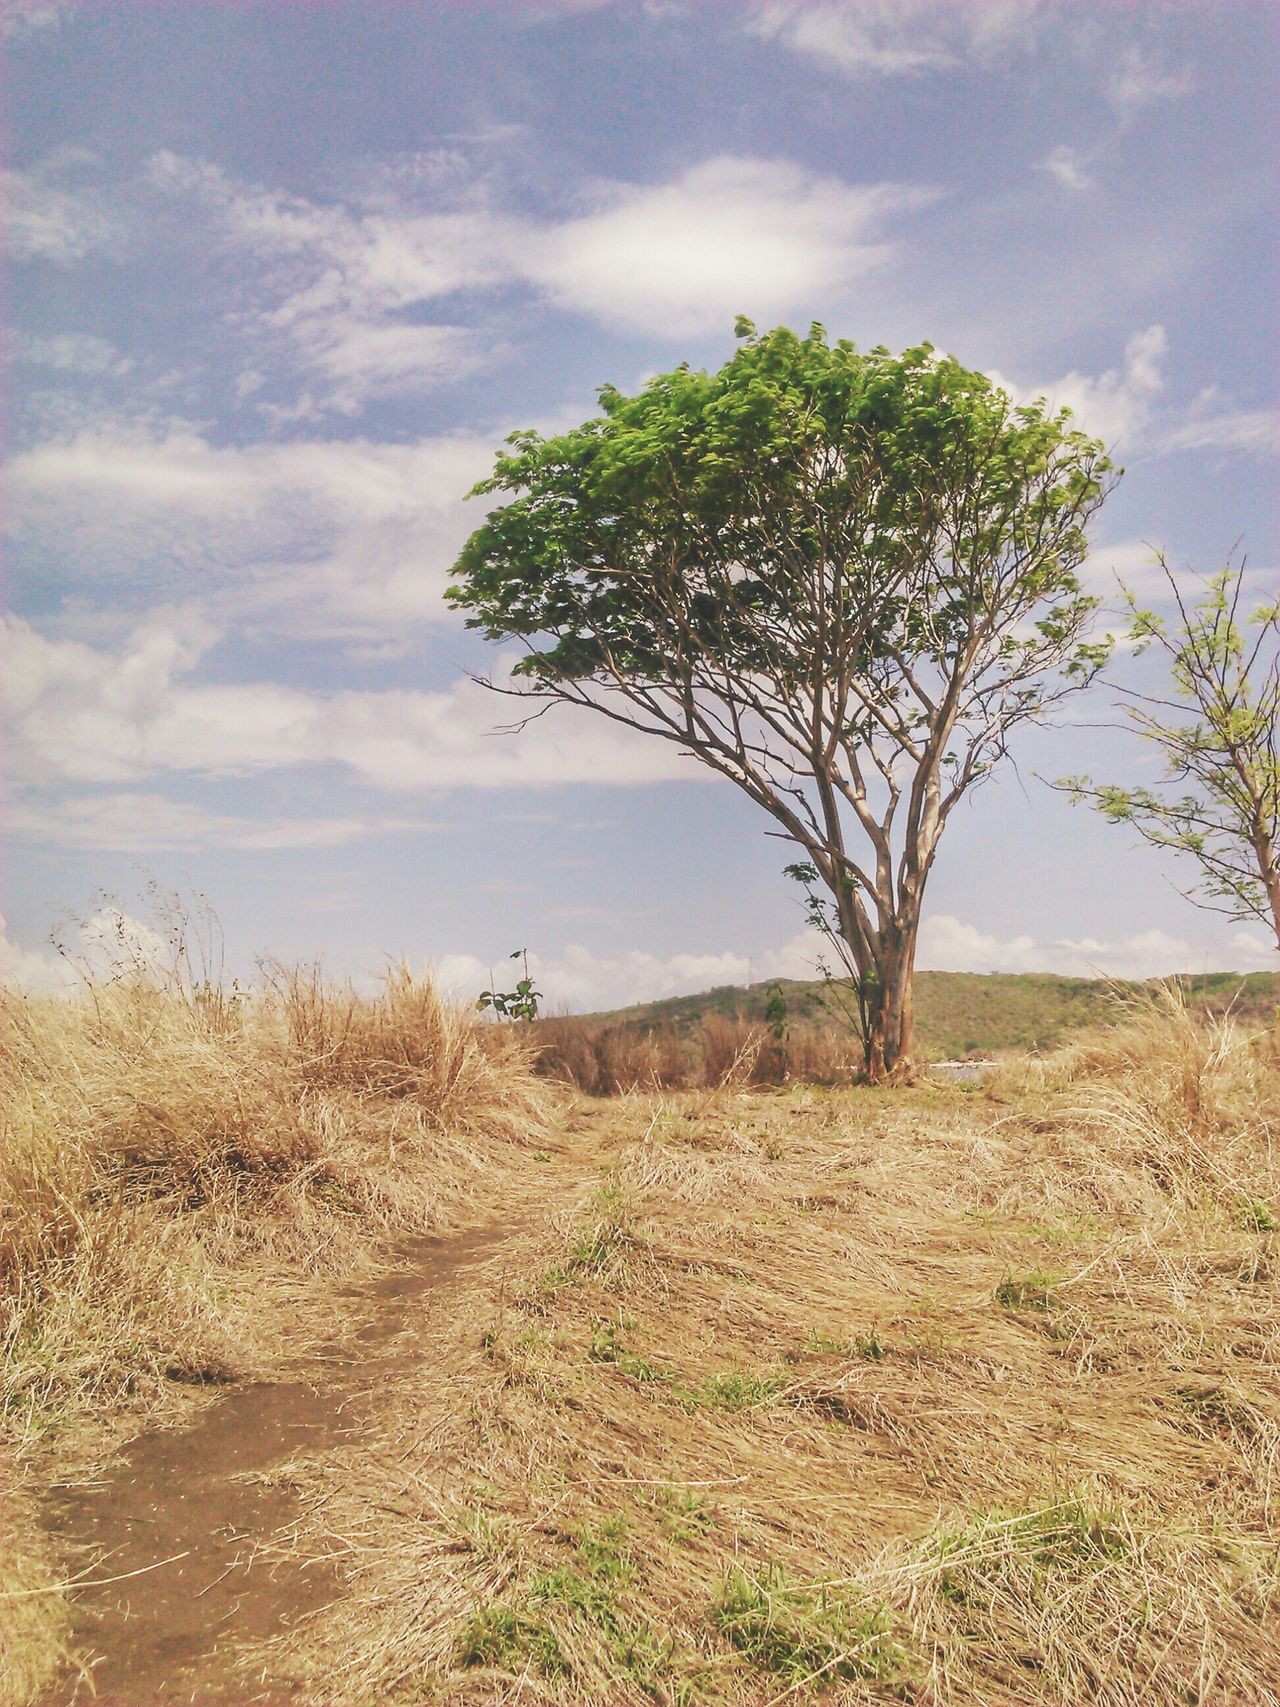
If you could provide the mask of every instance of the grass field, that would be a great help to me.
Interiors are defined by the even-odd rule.
[[[29,1206],[4,1223],[8,1471],[17,1480],[85,1454],[84,1432],[127,1417],[223,1347],[228,1373],[273,1367],[262,1299],[293,1300],[291,1321],[333,1331],[334,1289],[388,1223],[498,1228],[493,1253],[424,1297],[358,1434],[290,1453],[269,1472],[298,1505],[267,1555],[331,1573],[329,1602],[302,1624],[249,1644],[240,1674],[336,1707],[376,1702],[775,1703],[813,1698],[958,1707],[1280,1703],[1280,1317],[1280,1048],[1275,1031],[1204,1018],[1166,991],[1054,1054],[1012,1055],[982,1088],[929,1084],[891,1091],[795,1084],[585,1097],[531,1078],[526,1055],[402,983],[382,1003],[345,1010],[305,983],[212,1037],[198,1013],[80,1019],[81,1030],[18,1010],[4,1200]],[[0,1613],[10,1703],[26,1703],[70,1636],[63,1596],[27,1594],[55,1572],[28,1504],[16,1500]],[[252,1161],[237,1096],[256,1129],[311,1133],[271,1169]],[[472,1077],[428,1066],[420,1035]],[[95,1338],[109,1347],[102,1373],[83,1353]],[[156,1252],[182,1277],[165,1293]],[[28,1129],[46,1135],[15,1168]]]

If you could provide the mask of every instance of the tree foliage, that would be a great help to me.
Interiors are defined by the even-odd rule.
[[[1068,778],[1065,784],[1076,797],[1093,802],[1112,822],[1130,824],[1148,843],[1188,856],[1201,870],[1192,898],[1235,919],[1255,918],[1272,927],[1280,950],[1280,600],[1270,599],[1242,612],[1245,564],[1228,566],[1207,580],[1202,598],[1188,602],[1163,557],[1159,558],[1178,614],[1169,620],[1140,607],[1126,590],[1133,635],[1140,649],[1154,647],[1166,656],[1172,690],[1171,697],[1130,692],[1126,708],[1129,725],[1161,754],[1165,771],[1154,788],[1095,785],[1087,778]]]
[[[740,321],[737,353],[715,374],[683,366],[654,378],[634,397],[605,386],[599,416],[562,435],[514,434],[478,493],[506,497],[465,545],[449,596],[490,639],[524,642],[511,690],[581,704],[681,747],[740,786],[802,851],[831,896],[850,973],[868,991],[868,1066],[887,1073],[910,1049],[910,979],[923,890],[942,829],[957,800],[1003,756],[1010,732],[1092,677],[1107,650],[1088,638],[1093,604],[1078,584],[1087,523],[1107,492],[1113,470],[1102,448],[1041,402],[1017,407],[985,378],[923,344],[899,356],[780,329],[761,335]]]

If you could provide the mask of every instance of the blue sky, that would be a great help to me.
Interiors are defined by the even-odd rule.
[[[216,907],[237,972],[263,951],[362,978],[401,956],[472,995],[511,947],[529,945],[551,1004],[584,1007],[807,969],[814,953],[765,819],[691,761],[569,709],[506,736],[507,709],[468,675],[503,665],[441,602],[451,560],[482,511],[462,498],[514,427],[569,425],[591,414],[598,385],[727,359],[736,313],[898,348],[927,338],[1023,395],[1048,394],[1111,444],[1128,472],[1097,522],[1090,583],[1113,599],[1116,572],[1154,598],[1151,547],[1207,572],[1240,540],[1260,587],[1274,582],[1277,550],[1274,281],[1276,12],[1268,4],[835,3],[201,4],[4,5],[7,126],[5,549],[8,711],[4,965],[27,980],[44,974],[50,929],[106,891],[131,907],[146,874]],[[920,963],[947,968],[1136,973],[1273,964],[1264,934],[1194,909],[1178,892],[1179,872],[1037,781],[1081,769],[1115,780],[1150,777],[1150,756],[1107,726],[1114,695],[1099,687],[1057,729],[1034,732],[950,824],[931,883]]]

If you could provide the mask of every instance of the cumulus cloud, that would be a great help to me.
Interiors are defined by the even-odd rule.
[[[707,953],[681,953],[664,957],[639,949],[615,955],[600,955],[579,944],[569,944],[557,955],[529,954],[529,964],[539,988],[543,990],[548,1012],[561,1008],[581,1012],[626,1006],[726,985],[778,978],[814,978],[822,955],[822,939],[814,932],[803,932],[779,948],[753,957],[742,947]],[[433,967],[443,989],[459,997],[473,996],[503,971],[472,953],[458,952],[445,955]]]
[[[0,986],[36,994],[57,993],[68,989],[75,981],[75,974],[64,958],[50,947],[23,948],[10,937],[5,919],[0,914]]]
[[[1069,407],[1078,427],[1100,439],[1111,449],[1135,442],[1148,432],[1156,401],[1164,387],[1164,359],[1168,350],[1168,338],[1162,325],[1154,324],[1132,334],[1125,347],[1123,364],[1094,377],[1074,370],[1046,384],[1026,385],[993,372],[989,376],[1018,401],[1044,396],[1053,409]]]
[[[267,682],[223,684],[190,679],[218,636],[201,615],[178,612],[149,617],[114,653],[73,641],[50,640],[16,618],[5,619],[11,775],[31,788],[74,782],[118,786],[160,776],[246,777],[286,767],[332,765],[377,788],[409,793],[448,788],[524,787],[573,782],[650,783],[686,777],[694,768],[670,745],[616,727],[595,714],[561,709],[534,721],[519,737],[500,732],[519,709],[465,678],[444,692],[413,690],[319,693]]]
[[[1156,323],[1133,333],[1126,344],[1122,365],[1093,376],[1074,370],[1049,383],[1025,384],[993,372],[990,376],[1018,401],[1044,395],[1053,407],[1070,407],[1076,424],[1112,448],[1139,448],[1160,453],[1211,450],[1260,456],[1280,454],[1280,408],[1273,406],[1238,408],[1215,386],[1202,391],[1189,406],[1164,404],[1168,340],[1164,327]]]
[[[774,318],[846,287],[896,253],[884,234],[892,220],[932,199],[932,192],[896,185],[856,186],[785,163],[723,156],[694,167],[669,184],[645,187],[604,185],[587,211],[536,236],[525,250],[521,270],[561,307],[659,336],[678,337],[727,328],[738,311]]]
[[[947,914],[929,915],[922,925],[918,965],[926,969],[973,972],[1051,972],[1085,978],[1099,977],[1150,978],[1181,972],[1221,969],[1221,958],[1161,929],[1150,929],[1115,938],[1038,938],[1024,933],[1005,938]]]
[[[1280,971],[1280,957],[1274,939],[1268,937],[1260,931],[1242,930],[1233,934],[1230,945],[1232,969],[1243,971]]]
[[[1035,44],[1047,10],[1035,0],[970,0],[964,5],[945,4],[940,0],[837,0],[824,4],[808,4],[798,0],[771,1],[753,8],[745,25],[749,34],[778,43],[826,70],[854,78],[868,76],[918,76],[970,63],[988,64]]]

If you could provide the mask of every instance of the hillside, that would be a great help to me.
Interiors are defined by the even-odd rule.
[[[1015,1049],[1043,1050],[1056,1047],[1078,1032],[1111,1019],[1127,994],[1135,995],[1151,985],[1071,978],[1049,974],[983,974],[921,971],[916,978],[917,1044],[923,1055],[936,1059],[986,1054]],[[699,994],[670,998],[584,1018],[621,1023],[643,1030],[694,1027],[709,1015],[763,1022],[773,992],[781,991],[791,1025],[820,1025],[841,1020],[840,1008],[822,981],[777,980],[741,986],[721,986]],[[1229,1011],[1244,1022],[1267,1022],[1280,1004],[1280,973],[1214,973],[1188,976],[1181,980],[1196,1011],[1217,1017]]]

